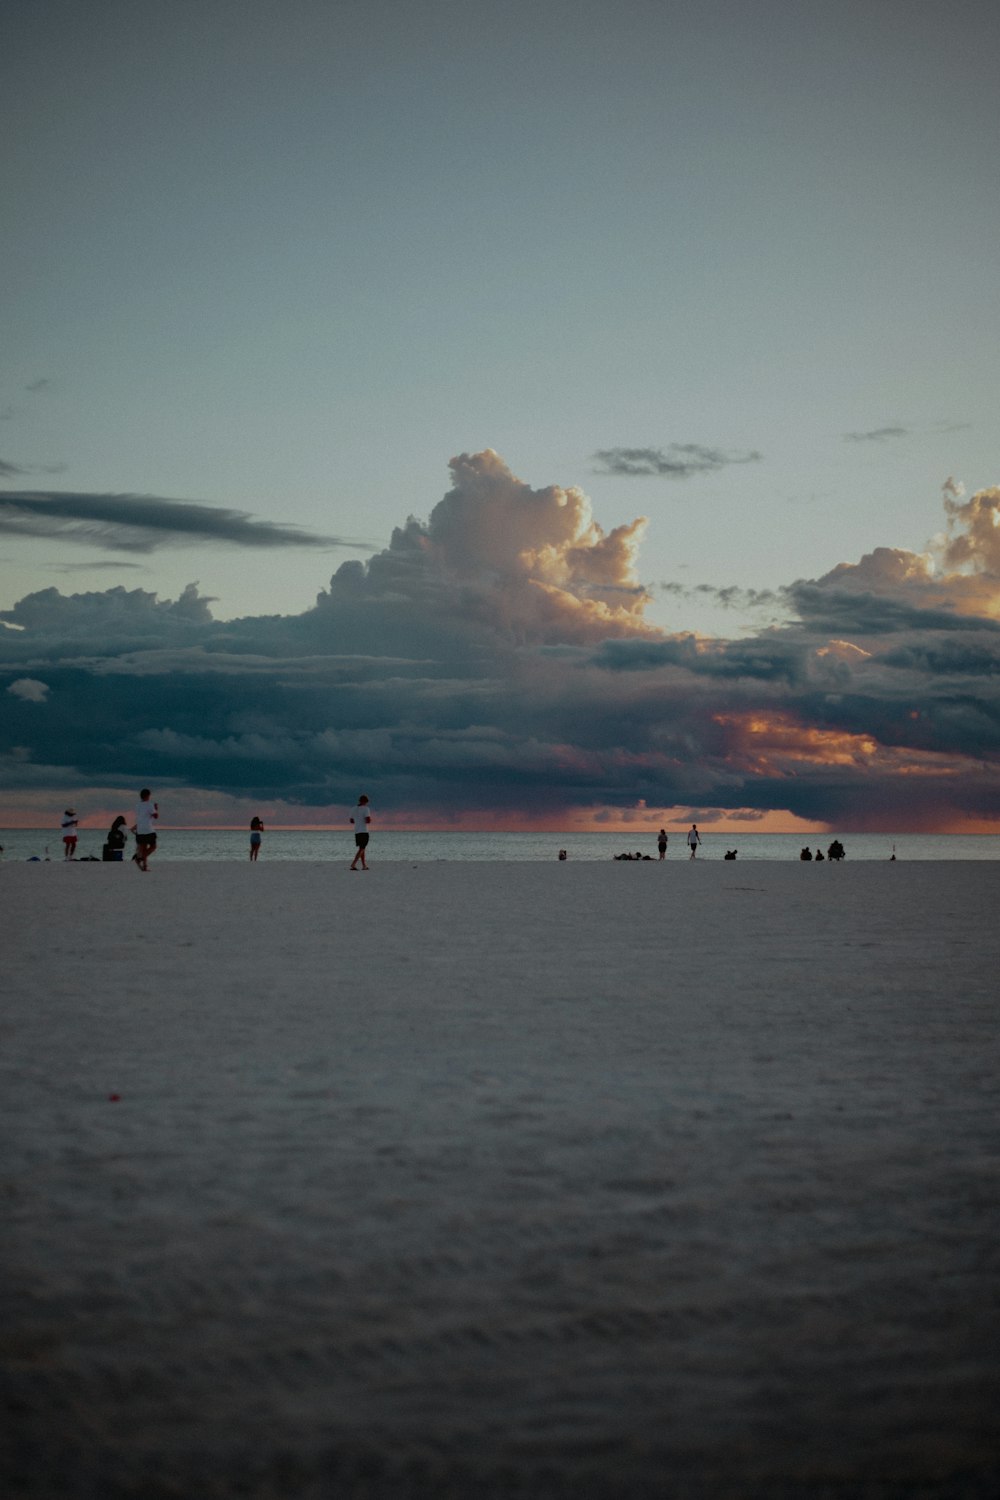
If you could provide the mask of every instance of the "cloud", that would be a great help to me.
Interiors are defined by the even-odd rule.
[[[598,472],[628,476],[653,476],[681,479],[697,474],[713,472],[733,464],[741,464],[760,461],[762,456],[758,451],[736,454],[695,444],[675,444],[665,450],[658,448],[631,448],[621,447],[598,451],[593,456],[600,466]]]
[[[51,383],[50,379],[46,377],[41,377],[25,385],[24,389],[33,394],[39,394],[47,392],[51,387]]]
[[[49,692],[49,687],[46,683],[30,678],[19,678],[10,683],[7,688],[8,693],[26,702],[37,703],[45,702]]]
[[[721,809],[751,821],[775,809],[842,827],[938,827],[1000,815],[1000,586],[992,563],[993,490],[954,507],[948,540],[922,555],[886,546],[783,591],[783,620],[736,641],[665,634],[645,619],[649,596],[638,575],[642,518],[605,533],[579,488],[526,485],[490,450],[453,459],[451,486],[425,520],[410,516],[368,562],[346,561],[301,615],[218,621],[195,584],[174,601],[123,587],[74,595],[43,589],[1,614],[0,683],[37,682],[51,689],[44,716],[17,691],[0,720],[0,755],[10,792],[152,784],[232,806],[278,800],[318,822],[374,787],[385,817],[446,819],[461,811],[488,821],[565,820],[606,810],[693,809],[700,822]]]
[[[850,432],[843,435],[845,441],[858,443],[871,442],[881,442],[910,435],[909,429],[899,426],[888,426],[882,428],[861,432]]]
[[[19,466],[0,459],[0,477],[6,478],[22,476],[29,471]]]
[[[348,547],[368,552],[368,545],[254,519],[244,512],[192,502],[149,496],[0,490],[0,535],[43,538],[129,552],[147,553],[164,546],[211,543],[263,549],[293,547],[315,548]]]
[[[963,501],[960,489],[946,496],[944,503],[951,535],[944,549],[944,557],[947,564],[955,568],[971,567],[976,574],[988,574],[992,579],[1000,581],[1000,486],[976,492],[968,501]]]
[[[454,484],[424,523],[411,516],[403,527],[394,530],[389,547],[369,560],[367,572],[359,562],[343,563],[317,606],[347,621],[377,612],[395,628],[409,617],[417,634],[448,632],[457,624],[462,633],[481,630],[515,645],[559,640],[597,640],[625,633],[649,634],[642,615],[651,598],[634,571],[646,519],[641,517],[606,534],[593,518],[590,502],[580,489],[554,486],[536,490],[516,478],[493,450],[474,455],[462,454],[450,462]]]

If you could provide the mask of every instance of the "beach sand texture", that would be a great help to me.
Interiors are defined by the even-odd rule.
[[[10,1496],[167,1500],[537,1497],[768,1500],[874,1497],[994,1500],[1000,1489],[1000,1144],[996,988],[1000,866],[950,863],[819,866],[709,862],[378,866],[365,875],[334,863],[291,865],[40,865],[0,866],[5,926],[0,1094],[4,1218],[0,1334],[5,1408],[0,1490]]]

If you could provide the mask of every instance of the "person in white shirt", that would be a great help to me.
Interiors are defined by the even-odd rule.
[[[74,809],[66,809],[61,824],[64,849],[64,858],[68,860],[74,858],[77,845],[77,833],[78,821]]]
[[[690,859],[696,858],[697,847],[702,842],[696,824],[693,824],[686,837],[690,850]]]
[[[136,838],[136,852],[133,857],[139,869],[145,872],[148,868],[148,859],[155,851],[157,844],[156,828],[158,817],[158,804],[151,801],[151,791],[145,787],[140,793],[140,800],[135,811],[135,820],[131,830]]]
[[[354,828],[356,853],[350,868],[354,871],[358,866],[359,859],[362,870],[367,870],[366,851],[369,841],[369,836],[368,828],[371,823],[371,811],[368,797],[362,794],[350,820]]]

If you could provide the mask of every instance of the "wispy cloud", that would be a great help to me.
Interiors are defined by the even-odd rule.
[[[45,377],[41,377],[25,385],[24,389],[33,394],[41,394],[51,390],[51,382],[49,378]]]
[[[151,496],[35,491],[0,491],[0,534],[51,539],[130,552],[149,552],[163,546],[205,543],[220,543],[253,548],[319,548],[344,547],[362,551],[376,550],[367,544],[252,518],[248,513],[199,503]]]
[[[599,466],[598,472],[623,476],[649,476],[682,479],[698,474],[714,472],[731,465],[758,462],[763,456],[758,452],[736,453],[697,444],[680,444],[674,443],[665,448],[635,448],[619,447],[598,451],[592,456]]]
[[[881,442],[891,439],[901,438],[910,435],[910,430],[900,426],[888,426],[882,428],[861,432],[850,432],[843,434],[844,441],[857,443],[874,442]]]
[[[22,467],[0,459],[0,477],[6,478],[21,477],[25,476],[29,471]]]

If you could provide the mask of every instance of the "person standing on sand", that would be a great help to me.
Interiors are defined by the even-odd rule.
[[[350,869],[355,870],[358,866],[359,859],[362,870],[367,870],[366,851],[369,841],[369,836],[368,828],[371,823],[371,814],[369,800],[366,795],[361,795],[354,813],[349,820],[354,827],[354,833],[356,848],[356,853]]]
[[[686,840],[690,849],[690,859],[696,858],[697,847],[702,842],[696,824],[693,824],[687,835]]]
[[[668,836],[665,829],[661,828],[658,835],[657,845],[660,861],[664,860],[666,856],[668,841]]]
[[[133,860],[141,871],[146,872],[148,868],[148,859],[155,851],[157,844],[156,828],[158,817],[158,804],[150,800],[152,794],[147,787],[140,791],[140,800],[135,811],[135,820],[131,830],[135,834],[137,847]]]
[[[250,850],[249,857],[252,862],[257,862],[260,850],[264,826],[259,816],[254,816],[251,821],[250,828]]]
[[[63,817],[61,826],[64,849],[64,859],[69,860],[74,858],[77,845],[77,835],[78,819],[73,809],[66,809]]]

